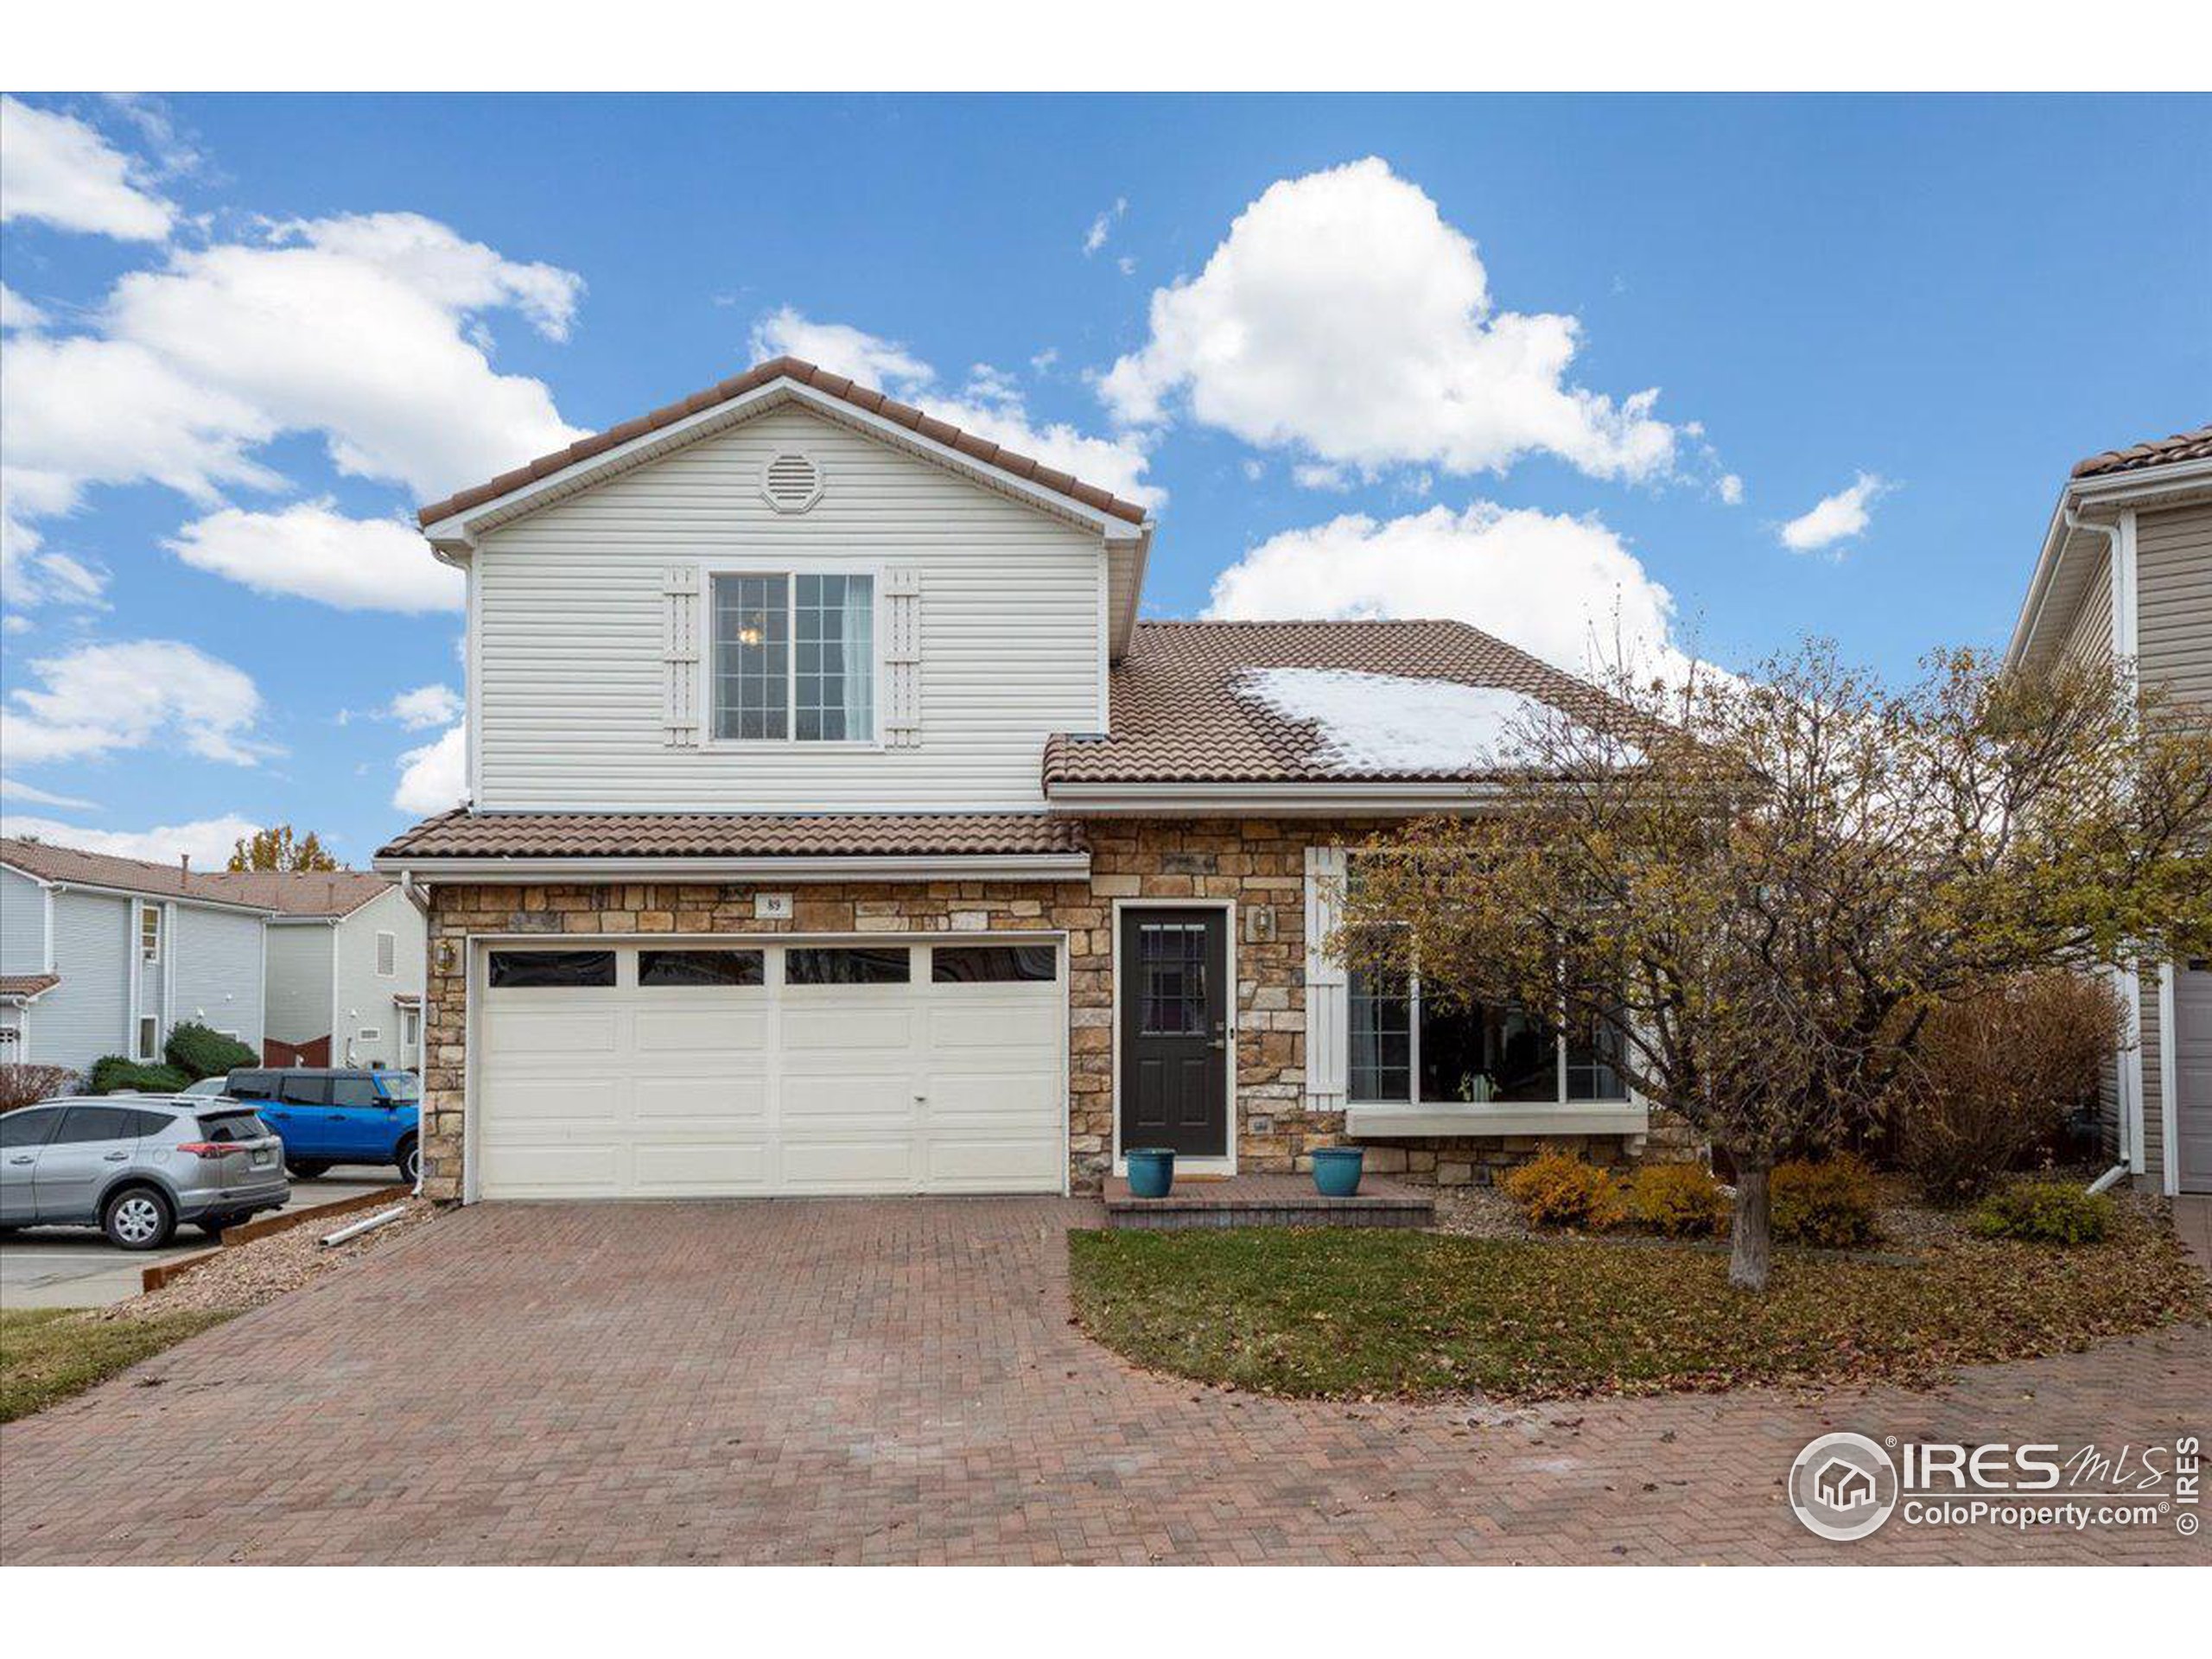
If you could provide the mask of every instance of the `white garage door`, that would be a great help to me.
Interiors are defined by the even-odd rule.
[[[909,944],[869,943],[490,949],[484,966],[473,1153],[479,1194],[489,1198],[1060,1192],[1065,1173],[1065,1005],[1057,943]]]

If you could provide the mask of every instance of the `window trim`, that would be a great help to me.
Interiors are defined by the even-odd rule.
[[[161,965],[165,942],[163,906],[156,903],[142,903],[139,906],[138,938],[139,957],[142,965]]]
[[[886,567],[880,561],[828,558],[769,560],[699,560],[700,648],[696,672],[695,707],[701,712],[700,749],[709,752],[781,752],[877,753],[886,751],[884,694],[888,670],[884,607]],[[867,575],[871,581],[872,734],[869,739],[802,739],[797,736],[797,577],[825,575]],[[717,735],[716,660],[720,646],[715,621],[715,582],[718,577],[784,577],[786,581],[786,736],[769,739],[724,738]]]
[[[160,1020],[157,1014],[142,1014],[137,1017],[134,1036],[134,1062],[149,1065],[158,1058],[161,1042]]]

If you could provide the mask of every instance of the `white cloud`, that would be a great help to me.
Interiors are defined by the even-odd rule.
[[[16,292],[3,283],[0,283],[0,332],[30,332],[44,327],[50,320],[47,313],[34,302]]]
[[[10,778],[0,777],[0,798],[15,799],[56,809],[98,810],[98,804],[89,800],[51,792]]]
[[[1793,551],[1806,552],[1821,550],[1838,542],[1861,535],[1868,526],[1872,503],[1892,486],[1876,474],[1860,471],[1852,485],[1823,499],[1803,514],[1781,525],[1778,533],[1782,543]]]
[[[1166,493],[1141,478],[1148,461],[1146,441],[1134,433],[1109,438],[1084,434],[1066,423],[1035,423],[1019,389],[1009,377],[987,364],[976,365],[961,389],[937,388],[935,370],[903,346],[846,325],[816,322],[788,306],[762,319],[752,335],[756,357],[788,353],[926,407],[930,414],[1141,505],[1158,505]]]
[[[1085,234],[1083,244],[1083,251],[1086,257],[1094,255],[1103,248],[1109,238],[1116,224],[1126,214],[1128,205],[1126,198],[1117,198],[1109,208],[1103,211],[1095,217]]]
[[[327,500],[297,503],[277,512],[258,512],[228,507],[185,525],[163,545],[188,564],[241,583],[263,594],[308,598],[341,609],[416,613],[460,609],[465,588],[461,573],[435,561],[426,541],[410,526],[395,519],[356,519],[340,513]]]
[[[124,240],[159,241],[168,236],[176,213],[173,205],[140,187],[136,163],[90,124],[59,111],[29,105],[12,97],[0,96],[0,125],[5,125],[5,143],[0,145],[0,221],[39,220],[65,231],[100,234]]]
[[[239,839],[253,836],[264,826],[235,814],[138,831],[117,831],[83,827],[36,817],[0,816],[0,834],[35,838],[46,842],[103,854],[168,864],[188,854],[195,869],[221,869]]]
[[[318,432],[340,472],[399,483],[426,497],[490,476],[582,435],[562,421],[543,382],[493,370],[483,327],[489,313],[514,309],[547,338],[565,338],[582,289],[582,279],[550,265],[517,263],[417,214],[390,213],[292,222],[270,227],[264,240],[175,251],[162,266],[122,276],[98,315],[97,333],[62,339],[21,335],[9,342],[1,405],[10,514],[18,524],[73,511],[90,486],[158,482],[211,506],[228,487],[275,490],[285,482],[255,452],[284,432]]]
[[[1425,462],[1454,473],[1504,469],[1529,453],[1554,454],[1592,475],[1642,480],[1667,475],[1674,468],[1678,429],[1652,416],[1656,389],[1617,400],[1566,382],[1581,333],[1575,317],[1497,311],[1475,244],[1445,219],[1425,192],[1374,158],[1272,185],[1239,216],[1198,276],[1154,292],[1147,344],[1116,363],[1099,389],[1118,418],[1138,426],[1164,423],[1179,404],[1197,420],[1259,446],[1300,448],[1319,460],[1364,469]]]
[[[416,730],[449,724],[460,719],[464,708],[459,694],[447,685],[434,683],[397,693],[381,712],[385,717],[394,720],[408,729]]]
[[[1742,479],[1735,474],[1724,474],[1717,481],[1716,489],[1723,503],[1731,506],[1740,505],[1745,498],[1745,488]]]
[[[0,519],[0,604],[11,612],[47,604],[67,605],[104,609],[109,577],[104,566],[58,550],[43,550],[35,534]]]
[[[264,705],[252,679],[238,669],[183,643],[166,639],[86,645],[60,654],[34,659],[27,666],[42,689],[17,688],[0,712],[0,749],[13,765],[94,757],[162,742],[208,760],[249,766],[274,750],[254,734]]]
[[[1560,667],[1578,672],[1613,661],[1618,643],[1636,658],[1676,670],[1688,659],[1673,641],[1675,603],[1612,531],[1597,520],[1478,502],[1459,513],[1440,505],[1414,515],[1380,520],[1358,513],[1274,536],[1216,578],[1206,616],[1230,620],[1302,618],[1455,619],[1472,624]]]
[[[760,319],[752,333],[752,353],[757,359],[788,354],[853,379],[864,385],[903,395],[935,379],[934,371],[900,344],[877,337],[846,324],[816,322],[788,305]]]
[[[465,726],[454,725],[431,743],[404,752],[398,760],[401,775],[391,798],[394,807],[425,816],[442,812],[461,803],[467,794]]]

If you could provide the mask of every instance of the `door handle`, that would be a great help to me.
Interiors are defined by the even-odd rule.
[[[35,1155],[20,1155],[12,1158],[9,1160],[11,1165],[22,1166],[32,1164],[35,1160]]]
[[[104,1154],[104,1161],[124,1161],[128,1160],[130,1154],[125,1152],[117,1151]]]

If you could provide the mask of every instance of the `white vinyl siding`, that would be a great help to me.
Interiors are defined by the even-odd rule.
[[[49,970],[46,931],[46,891],[35,880],[14,871],[0,869],[0,975],[37,975]]]
[[[129,1026],[130,975],[138,964],[132,906],[126,898],[58,891],[53,894],[55,969],[63,982],[45,994],[32,1008],[26,1060],[84,1071],[99,1057],[129,1052],[133,1036]]]
[[[333,1004],[333,944],[331,926],[321,923],[271,924],[267,931],[267,980],[265,1034],[269,1039],[289,1045],[302,1045],[330,1034]]]
[[[172,917],[175,933],[169,952],[173,995],[168,1014],[174,1022],[190,1020],[232,1033],[259,1054],[264,1019],[262,944],[263,918],[254,915],[205,909],[188,905],[177,906]]]
[[[1005,810],[1040,806],[1039,752],[1051,733],[1100,729],[1104,644],[1099,626],[1107,564],[1099,536],[809,411],[785,407],[486,534],[474,555],[480,806],[497,810]],[[679,559],[724,569],[885,570],[909,570],[919,600],[918,740],[910,747],[678,747],[671,743],[669,569]],[[785,449],[807,453],[823,470],[823,498],[804,513],[778,513],[759,493],[764,461]],[[878,724],[893,725],[879,686]]]
[[[340,922],[335,944],[334,1024],[326,1026],[332,1036],[332,1065],[404,1066],[412,1061],[400,1045],[396,996],[423,993],[427,937],[420,912],[395,886]],[[378,971],[378,934],[395,937],[395,974],[383,975]],[[318,937],[327,950],[332,946],[328,933],[318,930]]]
[[[2183,511],[2145,513],[2139,517],[2137,534],[2137,605],[2139,664],[2145,683],[2161,685],[2177,699],[2193,702],[2212,715],[2212,506],[2201,505]]]

